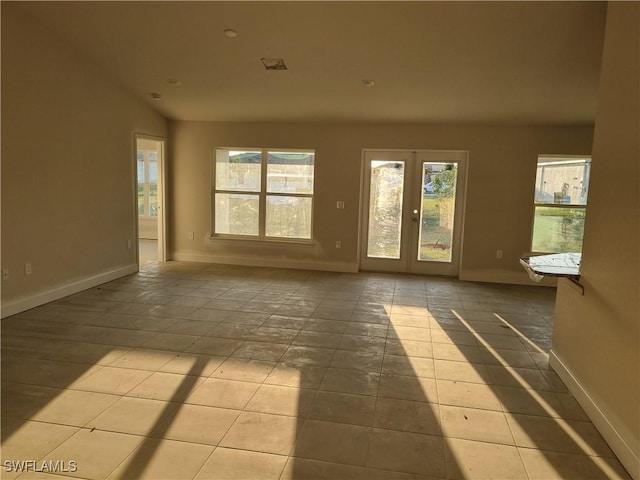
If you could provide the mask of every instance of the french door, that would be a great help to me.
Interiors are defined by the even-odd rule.
[[[462,220],[467,162],[467,151],[398,151],[364,150],[364,173],[362,238],[360,268],[366,270],[457,276],[459,271]]]

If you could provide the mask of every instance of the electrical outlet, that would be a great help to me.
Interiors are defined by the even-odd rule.
[[[190,240],[194,240],[194,232],[188,232],[188,239]]]
[[[336,208],[339,209],[344,209],[345,207],[344,201],[337,201],[336,204]]]
[[[503,251],[501,250],[497,250],[496,253],[496,258],[498,259],[502,259],[503,257]]]
[[[30,263],[25,263],[24,267],[25,271],[25,275],[31,275],[32,273],[32,264]]]
[[[2,279],[6,281],[7,280],[9,280],[10,276],[10,274],[9,269],[3,269],[2,274]]]
[[[338,240],[338,242],[337,240],[335,244],[336,248],[336,249],[340,249],[341,247],[341,241]]]

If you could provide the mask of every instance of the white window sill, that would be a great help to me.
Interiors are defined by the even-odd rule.
[[[290,247],[300,247],[302,248],[315,246],[317,242],[312,239],[307,240],[301,239],[281,239],[273,238],[240,236],[228,235],[209,235],[209,240],[216,243],[230,245],[237,245],[241,244],[257,246]]]

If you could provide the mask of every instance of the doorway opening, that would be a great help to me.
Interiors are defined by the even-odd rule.
[[[165,140],[158,138],[141,135],[136,135],[135,139],[136,157],[136,187],[137,227],[138,237],[137,242],[138,264],[140,268],[151,263],[166,261],[165,238],[164,180],[165,164]]]
[[[396,151],[364,150],[363,175],[364,180],[363,197],[360,268],[366,270],[457,276],[459,272],[459,265],[467,160],[467,151]]]

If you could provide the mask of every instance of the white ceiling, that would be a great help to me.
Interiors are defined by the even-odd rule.
[[[590,123],[594,121],[606,8],[602,2],[343,2],[250,2],[22,2],[22,6],[115,80],[169,118],[184,120],[248,121],[397,121],[401,122]],[[265,71],[261,57],[282,57],[290,69],[286,71]],[[238,31],[238,38],[229,38],[222,33],[227,27]],[[168,78],[183,82],[178,88],[167,83]],[[362,80],[375,80],[374,87],[364,87]],[[161,101],[150,100],[154,92],[162,95]]]

